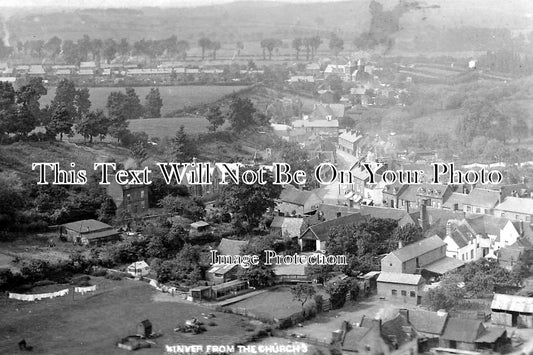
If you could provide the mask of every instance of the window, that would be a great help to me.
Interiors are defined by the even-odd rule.
[[[130,202],[131,200],[131,195],[129,194],[127,194],[127,201]]]
[[[391,292],[392,295],[395,296],[397,295],[397,290],[393,289]]]
[[[389,265],[391,268],[393,264],[391,263]]]
[[[144,198],[144,191],[143,189],[140,193],[140,197],[143,198]]]
[[[474,250],[471,250],[471,251],[470,255],[471,253],[470,258],[473,259],[474,259]]]
[[[402,296],[406,296],[407,295],[407,291],[405,290],[401,290],[401,294]]]
[[[145,201],[143,201],[145,200],[141,201],[141,207],[144,211],[145,207]]]
[[[525,221],[529,221],[528,222],[530,221],[530,216],[525,216]]]
[[[476,212],[477,214],[481,213],[481,209],[480,208],[476,208],[475,210],[475,214]]]
[[[466,210],[467,212],[471,212],[472,208],[471,210],[471,206],[466,206]]]
[[[416,294],[415,291],[410,291],[410,297],[414,298],[415,296],[416,298]]]

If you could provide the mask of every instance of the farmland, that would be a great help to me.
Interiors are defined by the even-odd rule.
[[[158,87],[163,101],[162,115],[190,106],[217,101],[224,96],[240,90],[245,86],[200,86],[186,85],[184,86],[166,86]],[[89,88],[90,94],[90,100],[92,104],[92,109],[105,109],[107,99],[110,93],[114,91],[120,91],[125,92],[125,88],[121,87],[97,87],[93,88]],[[151,87],[133,87],[144,105],[146,95],[150,92]],[[55,87],[48,89],[47,95],[41,98],[40,103],[43,106],[51,102],[55,94]]]
[[[201,315],[212,311],[208,309],[194,304],[170,302],[154,302],[153,297],[157,292],[146,283],[129,280],[113,281],[93,277],[91,283],[98,285],[96,294],[83,296],[77,295],[29,303],[4,299],[0,300],[0,309],[3,321],[0,325],[0,353],[9,354],[18,352],[17,343],[23,338],[34,348],[33,352],[40,354],[71,354],[75,353],[96,354],[113,354],[120,353],[115,344],[120,338],[135,333],[136,324],[145,319],[149,319],[153,323],[154,331],[163,333],[162,337],[154,339],[158,348],[145,349],[139,353],[146,354],[161,354],[164,345],[185,344],[230,344],[237,341],[239,337],[254,329],[250,322],[234,315],[216,312],[213,321],[216,325],[206,325],[207,331],[200,335],[174,333],[173,329],[179,324],[183,324],[185,320],[195,317],[204,320]]]
[[[186,132],[191,134],[204,133],[208,131],[209,122],[203,117],[196,117],[161,118],[134,120],[129,120],[129,129],[133,132],[143,132],[147,133],[149,137],[155,137],[162,138],[166,136],[170,137],[174,136],[175,132],[179,130],[180,126],[183,125]]]

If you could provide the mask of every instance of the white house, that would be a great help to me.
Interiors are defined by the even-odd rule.
[[[150,268],[148,264],[143,260],[141,261],[135,262],[128,266],[127,268],[127,272],[133,276],[138,277],[140,277],[148,275],[150,271]]]

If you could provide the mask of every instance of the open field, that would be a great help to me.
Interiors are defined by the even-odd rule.
[[[208,103],[216,101],[224,96],[240,90],[245,86],[200,86],[186,85],[184,86],[164,86],[158,87],[163,101],[162,115],[181,109],[187,106],[192,106],[204,103]],[[109,94],[114,91],[120,91],[125,92],[125,88],[115,87],[96,87],[94,88],[89,88],[90,94],[90,100],[92,104],[91,109],[105,109]],[[150,92],[151,87],[133,87],[140,99],[142,104],[144,104],[146,95]],[[55,87],[48,89],[47,95],[42,97],[40,101],[42,106],[50,103],[55,95]]]
[[[166,136],[172,138],[179,129],[181,125],[183,125],[186,133],[189,134],[206,133],[208,130],[209,123],[206,118],[198,116],[199,117],[188,117],[166,118],[155,118],[151,119],[129,120],[129,129],[133,132],[143,132],[147,133],[149,137],[155,137],[162,138]]]
[[[295,313],[301,312],[302,308],[300,303],[294,299],[289,287],[278,287],[268,291],[233,304],[228,308],[240,308],[261,317],[280,319],[285,318]],[[306,306],[312,302],[311,300]]]
[[[30,303],[19,301],[0,299],[0,310],[2,317],[0,324],[0,353],[5,354],[19,353],[17,342],[24,338],[28,344],[34,347],[33,354],[115,354],[125,352],[116,348],[115,343],[123,337],[135,333],[137,323],[147,318],[153,323],[153,330],[162,333],[162,337],[154,339],[159,347],[137,351],[140,354],[162,354],[164,345],[191,344],[230,344],[253,328],[249,321],[234,315],[216,312],[216,318],[212,319],[218,326],[206,325],[207,331],[199,335],[172,332],[174,328],[186,320],[195,317],[205,322],[201,313],[207,314],[213,311],[198,305],[172,302],[154,302],[151,297],[157,292],[146,283],[132,280],[113,281],[93,277],[90,282],[97,285],[97,294],[82,296],[78,295],[61,297],[54,299]]]

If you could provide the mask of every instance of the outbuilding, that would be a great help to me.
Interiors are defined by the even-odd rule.
[[[533,328],[533,298],[503,294],[495,294],[491,306],[492,313],[491,318],[492,323],[495,324],[511,327],[517,327]]]

